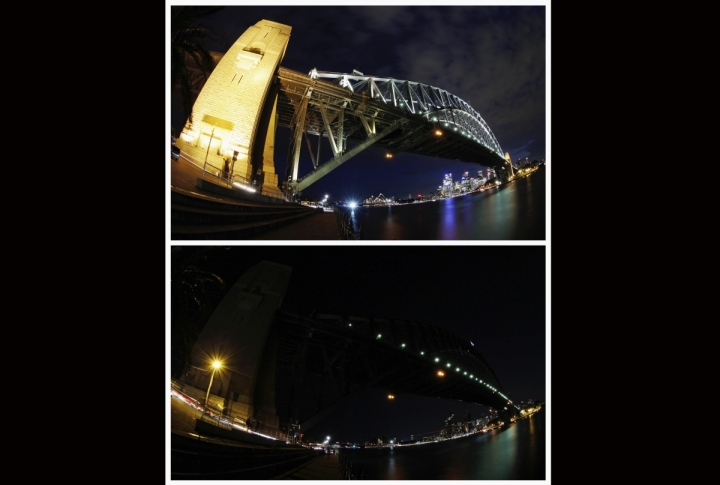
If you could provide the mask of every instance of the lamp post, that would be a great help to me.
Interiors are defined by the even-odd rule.
[[[205,399],[202,415],[204,415],[205,414],[210,391],[212,384],[214,376],[215,371],[219,368],[220,368],[222,364],[218,361],[217,360],[213,362],[212,367],[213,365],[213,370],[211,376]]]
[[[207,163],[207,160],[209,153],[210,146],[212,142],[212,140],[214,136],[214,131],[216,127],[217,126],[213,126],[210,139],[208,144],[208,148],[207,148],[205,160],[203,168],[203,172],[204,171]]]

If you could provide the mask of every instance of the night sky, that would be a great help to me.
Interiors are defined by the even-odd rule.
[[[545,401],[547,396],[546,366],[548,346],[546,246],[318,246],[236,246],[232,247],[176,246],[172,248],[171,268],[190,263],[223,277],[228,291],[244,272],[262,260],[272,261],[292,267],[292,275],[283,306],[302,314],[312,312],[403,319],[440,326],[472,341],[494,370],[508,396],[515,402],[526,400]],[[323,438],[328,435],[335,441],[362,441],[383,435],[389,438],[408,439],[439,431],[450,412],[462,417],[468,409],[473,417],[481,417],[486,410],[483,406],[403,394],[390,402],[380,390],[366,393],[317,424],[309,433]]]
[[[230,6],[203,19],[202,23],[225,34],[232,44],[249,27],[263,19],[290,25],[292,29],[287,51],[281,65],[306,74],[313,68],[323,71],[350,73],[355,68],[366,75],[421,82],[449,91],[467,102],[481,115],[497,139],[504,153],[508,151],[513,162],[526,157],[533,161],[546,159],[547,55],[547,8],[542,1],[530,6],[483,6],[480,1],[476,6]],[[474,178],[483,166],[409,154],[396,154],[392,160],[385,159],[384,150],[370,148],[351,159],[306,189],[302,194],[319,198],[328,193],[331,201],[364,199],[382,193],[387,197],[406,198],[408,194],[426,194],[438,189],[446,173],[452,173],[455,181],[466,171]],[[279,127],[276,134],[276,173],[284,173],[290,130]],[[168,111],[169,124],[179,131],[186,121],[174,107]],[[304,145],[300,163],[300,177],[310,171],[313,165]],[[321,151],[321,164],[330,158],[329,145]],[[226,52],[222,45],[208,44],[210,50]]]

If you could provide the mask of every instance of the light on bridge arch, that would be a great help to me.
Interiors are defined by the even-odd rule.
[[[438,370],[437,372],[437,376],[442,377],[446,374],[441,370]]]

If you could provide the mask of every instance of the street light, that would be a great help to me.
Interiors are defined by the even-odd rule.
[[[205,414],[209,396],[210,389],[213,381],[215,371],[223,365],[219,361],[215,360],[212,365],[213,366],[213,370],[211,376],[211,377],[207,391],[203,409],[203,415]]]

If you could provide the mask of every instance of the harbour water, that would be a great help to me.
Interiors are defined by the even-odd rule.
[[[545,408],[539,412],[508,427],[465,437],[428,444],[385,448],[342,450],[352,462],[353,472],[364,479],[375,480],[546,480],[546,455]]]
[[[542,167],[536,172],[495,188],[451,198],[412,204],[391,206],[359,207],[349,213],[356,231],[360,229],[364,240],[546,240],[546,169]]]

